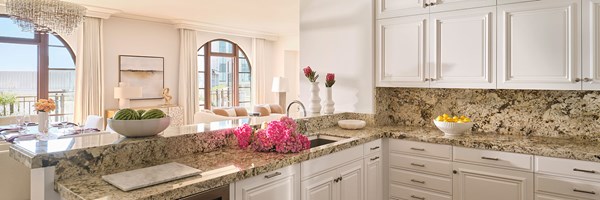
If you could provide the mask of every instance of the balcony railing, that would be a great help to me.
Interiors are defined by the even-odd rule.
[[[74,110],[74,93],[72,92],[56,91],[58,92],[50,92],[49,97],[55,101],[56,105],[56,109],[49,113],[50,120],[58,122],[59,121],[72,121]],[[0,116],[8,116],[12,115],[16,113],[23,115],[36,115],[37,113],[34,107],[35,102],[37,102],[37,96],[31,95],[29,96],[25,95],[23,96],[16,96],[16,102],[11,104],[4,105],[0,105]]]

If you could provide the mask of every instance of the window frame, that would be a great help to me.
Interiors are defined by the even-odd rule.
[[[238,44],[226,39],[215,39],[210,41],[209,41],[203,45],[198,49],[198,57],[203,56],[204,58],[204,68],[202,72],[198,67],[198,73],[203,73],[204,77],[204,88],[198,87],[198,90],[203,89],[204,93],[204,103],[199,100],[198,107],[203,105],[204,109],[211,109],[212,105],[211,90],[211,72],[210,74],[211,66],[211,57],[215,56],[220,57],[231,58],[233,66],[232,67],[232,83],[233,87],[232,96],[232,106],[239,106],[240,104],[239,93],[240,89],[239,82],[239,74],[250,74],[250,81],[252,81],[252,67],[249,59],[246,53]],[[221,41],[229,43],[233,46],[233,53],[226,53],[212,52],[212,43],[217,41]],[[239,59],[245,59],[248,65],[249,72],[240,72],[239,67],[240,64]],[[204,51],[202,56],[199,51],[203,49]],[[244,88],[248,88],[252,91],[252,86],[248,87],[241,87]],[[243,53],[244,57],[240,57],[240,52]],[[250,102],[244,101],[240,103],[252,103]]]
[[[49,64],[50,56],[49,51],[50,47],[59,47],[58,45],[49,45],[49,34],[53,34],[64,46],[59,46],[65,48],[69,53],[74,64],[76,69],[76,56],[73,50],[69,44],[60,35],[51,33],[42,33],[35,31],[34,34],[34,38],[31,39],[27,38],[22,38],[8,37],[0,36],[0,43],[18,44],[27,45],[36,45],[37,49],[37,57],[38,61],[37,68],[37,99],[49,99],[49,89],[50,85],[49,82],[49,78],[50,70],[72,70],[74,69],[56,68],[50,68]],[[10,15],[0,14],[0,18],[6,18],[10,19]]]

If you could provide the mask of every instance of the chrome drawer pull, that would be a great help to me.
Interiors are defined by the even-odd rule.
[[[411,182],[420,183],[421,184],[425,184],[425,181],[421,181],[413,179],[411,179]]]
[[[425,149],[423,148],[416,148],[412,147],[414,148],[410,148],[411,150],[420,151],[425,151]]]
[[[376,150],[380,148],[381,147],[378,146],[370,148],[370,150]]]
[[[572,190],[575,192],[577,192],[582,193],[595,195],[596,193],[597,192],[591,191],[587,191],[575,189]]]
[[[482,157],[480,158],[486,160],[498,161],[501,159],[498,158],[494,158],[486,157]]]
[[[281,175],[281,173],[280,172],[276,172],[274,173],[269,175],[265,175],[264,178],[268,179]]]
[[[412,166],[423,167],[425,167],[425,164],[421,164],[411,163]]]
[[[425,200],[425,197],[420,197],[413,195],[411,195],[411,198],[423,200]]]
[[[378,156],[370,159],[372,161],[374,161],[380,158]]]
[[[575,168],[572,170],[578,172],[590,173],[594,173],[595,175],[596,171],[592,170],[586,170]]]

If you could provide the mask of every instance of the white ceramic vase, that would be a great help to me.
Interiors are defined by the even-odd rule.
[[[38,112],[38,131],[41,133],[47,133],[49,129],[48,114],[47,112]]]
[[[332,87],[326,87],[327,92],[326,95],[326,99],[324,103],[324,114],[333,114],[335,110],[334,106],[335,104],[332,97]]]
[[[321,100],[319,96],[319,92],[320,90],[318,84],[319,86],[319,82],[311,82],[311,90],[310,88],[311,95],[309,109],[312,114],[320,114],[321,110]]]

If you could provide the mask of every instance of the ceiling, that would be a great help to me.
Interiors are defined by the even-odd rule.
[[[299,31],[299,0],[64,0],[67,1],[87,5],[119,10],[127,14],[137,15],[170,20],[186,20],[251,31],[258,31],[271,33],[279,35],[297,35]]]

